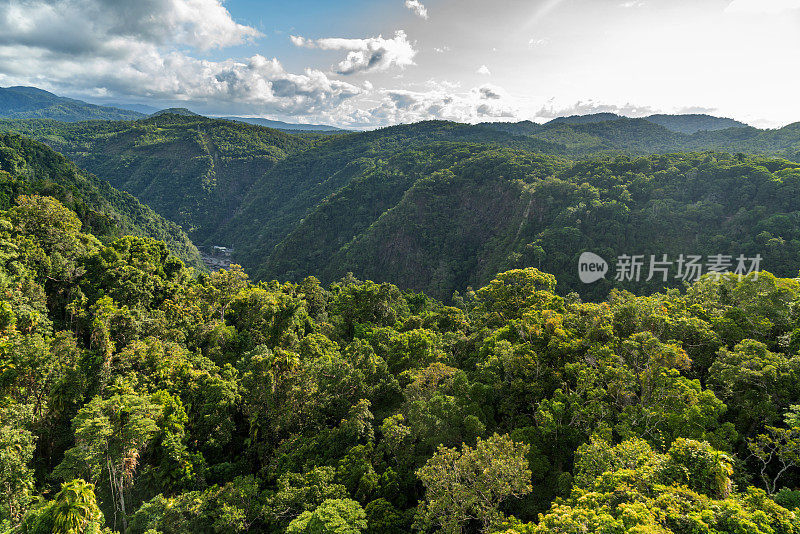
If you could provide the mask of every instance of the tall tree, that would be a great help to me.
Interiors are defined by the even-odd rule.
[[[501,520],[500,504],[508,497],[519,497],[531,492],[531,474],[526,457],[529,445],[516,443],[507,435],[496,434],[485,440],[478,438],[475,448],[463,444],[462,450],[440,447],[436,454],[416,473],[426,488],[425,501],[419,506],[416,527],[424,530],[437,525],[447,534],[460,534],[469,522],[474,519],[480,523],[482,532],[488,532],[492,525]]]
[[[81,409],[73,420],[73,428],[76,446],[66,451],[64,460],[56,469],[56,473],[66,477],[72,474],[84,474],[93,482],[98,482],[103,474],[107,475],[109,488],[114,502],[115,526],[118,512],[121,518],[123,530],[127,527],[126,490],[132,485],[141,452],[158,430],[155,419],[160,413],[161,407],[153,403],[147,398],[136,394],[127,387],[123,387],[109,399],[95,397]]]

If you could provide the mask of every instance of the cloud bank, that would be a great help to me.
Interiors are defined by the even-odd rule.
[[[337,73],[343,75],[381,71],[385,71],[393,67],[403,68],[414,65],[414,58],[417,52],[403,30],[398,30],[393,38],[387,40],[381,36],[362,39],[327,38],[312,40],[299,36],[290,36],[293,45],[300,47],[325,50],[348,51],[347,56],[333,68]]]
[[[194,57],[191,52],[239,45],[258,38],[261,34],[254,28],[236,23],[219,0],[139,0],[132,2],[108,0],[0,0],[0,84],[21,81],[58,91],[134,96],[176,101],[213,103],[222,110],[247,110],[260,113],[309,114],[322,113],[363,92],[361,87],[329,78],[323,71],[308,69],[299,74],[287,72],[279,61],[256,54],[248,58],[211,61]]]

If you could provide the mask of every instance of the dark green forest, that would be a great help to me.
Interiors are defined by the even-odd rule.
[[[79,217],[51,196],[21,195],[0,217],[0,283],[2,287],[0,362],[0,521],[10,532],[288,532],[292,533],[491,532],[726,532],[789,533],[800,530],[797,453],[800,448],[800,317],[800,282],[760,272],[760,276],[707,278],[686,289],[642,296],[614,289],[605,300],[589,304],[574,294],[559,297],[555,277],[532,268],[505,272],[452,306],[397,287],[346,277],[326,287],[310,276],[299,283],[252,283],[239,268],[195,276],[158,241],[128,235],[105,244],[83,230]]]
[[[590,249],[611,261],[622,254],[763,254],[765,268],[780,276],[796,275],[797,227],[796,161],[800,143],[797,124],[773,131],[742,127],[680,133],[674,129],[721,128],[730,122],[705,116],[656,116],[641,120],[591,115],[584,120],[563,119],[543,125],[530,123],[466,125],[437,120],[367,132],[331,135],[290,134],[268,128],[197,116],[165,113],[145,120],[125,122],[0,121],[0,129],[16,131],[44,142],[121,190],[130,193],[164,217],[181,225],[197,245],[233,247],[233,259],[257,280],[299,280],[315,275],[326,285],[353,271],[358,277],[390,282],[449,302],[455,292],[486,285],[498,271],[533,266],[558,275],[562,292],[579,291],[584,297],[604,298],[611,286],[602,282],[589,288],[577,282],[575,267],[579,254]],[[625,288],[638,292],[663,290],[666,285],[632,284]]]
[[[728,125],[708,118],[635,120],[618,118],[476,126],[434,121],[359,133],[295,134],[201,116],[167,113],[138,121],[65,123],[50,120],[0,121],[0,152],[0,532],[34,534],[304,533],[308,534],[491,533],[719,533],[800,534],[800,171],[797,125],[778,130],[733,128],[680,132],[701,125]],[[613,261],[621,254],[761,255],[761,273],[705,275],[697,281],[579,282],[577,260],[587,250]],[[233,246],[235,265],[212,273],[201,264],[195,244]]]
[[[111,187],[107,181],[80,170],[62,155],[35,141],[15,135],[0,133],[0,209],[9,209],[20,195],[40,194],[55,198],[76,213],[87,231],[107,242],[125,235],[135,235],[154,238],[165,242],[168,249],[188,265],[201,269],[203,268],[197,249],[188,237],[176,223],[166,220],[131,195]]]
[[[74,122],[92,120],[137,120],[146,115],[131,110],[91,104],[78,100],[62,97],[35,87],[16,86],[14,87],[0,87],[0,117],[11,119],[50,119],[68,122]]]

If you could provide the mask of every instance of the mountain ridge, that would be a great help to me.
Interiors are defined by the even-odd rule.
[[[136,120],[146,116],[141,113],[130,110],[92,104],[79,100],[59,96],[44,90],[33,87],[19,86],[0,88],[0,118],[17,119],[26,119],[35,118],[59,120],[66,122],[76,122],[88,120]]]
[[[5,210],[22,194],[37,194],[56,198],[78,214],[88,231],[113,238],[128,235],[146,236],[165,242],[168,249],[188,265],[204,271],[198,250],[178,225],[165,219],[131,195],[114,188],[106,181],[80,170],[68,159],[41,143],[18,135],[0,132],[0,181],[3,191],[2,199]]]

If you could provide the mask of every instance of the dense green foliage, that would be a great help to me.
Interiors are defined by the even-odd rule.
[[[251,283],[238,268],[194,277],[160,242],[129,235],[105,244],[83,231],[79,217],[50,196],[22,195],[0,217],[0,526],[11,532],[240,533],[553,532],[713,532],[792,533],[800,532],[800,499],[793,490],[800,478],[800,281],[771,275],[707,277],[688,288],[644,297],[617,291],[598,304],[556,295],[556,278],[533,268],[505,272],[452,307],[394,286],[345,278],[325,288],[312,277],[297,283]]]
[[[716,117],[704,114],[680,114],[676,115],[662,114],[651,115],[641,118],[646,121],[662,126],[671,131],[686,134],[693,134],[700,131],[711,131],[747,127],[747,125],[732,119]],[[543,130],[558,124],[572,124],[576,125],[614,121],[625,119],[625,117],[612,113],[597,113],[586,115],[578,115],[556,118],[537,129]],[[529,132],[538,127],[529,122],[524,122],[517,125],[511,124],[507,126],[511,128],[525,126]]]
[[[561,148],[539,140],[512,136],[489,128],[437,121],[348,135],[321,136],[295,135],[253,125],[194,116],[166,114],[135,122],[94,122],[67,124],[51,121],[0,121],[0,130],[11,130],[38,139],[66,155],[80,166],[108,180],[115,187],[129,192],[167,218],[180,224],[198,244],[225,244],[241,250],[238,261],[249,267],[284,237],[322,200],[348,183],[364,158],[388,157],[396,152],[438,141],[469,141],[493,143],[546,152],[559,152]]]
[[[719,121],[693,120],[678,116],[655,116],[637,119],[609,116],[592,116],[558,119],[544,125],[539,125],[528,121],[514,124],[494,123],[485,126],[516,135],[549,142],[562,148],[562,154],[584,157],[600,154],[625,154],[629,155],[674,152],[715,150],[735,153],[739,152],[775,155],[795,160],[800,159],[800,123],[791,124],[779,129],[767,130],[732,124],[723,129],[718,129]]]
[[[203,268],[198,251],[183,231],[174,223],[168,221],[130,195],[113,188],[105,181],[79,170],[63,156],[37,142],[11,134],[0,134],[0,209],[9,209],[20,195],[35,193],[55,197],[77,214],[86,230],[105,240],[115,239],[125,235],[135,235],[149,237],[166,242],[168,248],[188,265]]]
[[[477,288],[505,269],[535,266],[558,275],[563,292],[575,291],[602,299],[615,282],[612,275],[590,287],[580,283],[577,277],[578,256],[585,250],[595,251],[613,264],[621,254],[668,255],[675,260],[679,254],[764,256],[762,266],[782,276],[793,276],[800,266],[800,165],[783,160],[708,153],[595,159],[573,164],[557,158],[480,145],[438,144],[368,164],[348,185],[324,201],[266,258],[263,269],[252,269],[257,277],[299,279],[313,273],[325,280],[335,280],[350,271],[363,278],[391,282],[445,299],[471,285]],[[651,291],[683,283],[671,276],[666,285],[659,277],[646,284],[646,267],[641,282],[621,284],[635,291]]]
[[[199,244],[230,217],[256,181],[287,153],[306,146],[307,141],[275,130],[190,115],[166,114],[135,122],[90,122],[67,124],[54,121],[0,121],[0,129],[14,130],[44,142],[71,159],[79,166],[107,180],[116,188],[129,192],[163,216],[181,225]]]
[[[358,277],[390,282],[449,301],[454,292],[485,284],[499,271],[533,265],[559,276],[561,290],[599,299],[606,296],[611,285],[604,281],[588,287],[576,281],[577,257],[588,249],[612,262],[621,254],[660,255],[698,254],[763,255],[763,266],[780,276],[795,275],[800,244],[795,158],[800,147],[798,124],[775,130],[734,128],[685,134],[668,130],[655,122],[673,121],[675,129],[724,124],[705,116],[626,119],[602,115],[557,120],[541,126],[532,123],[467,125],[437,121],[332,136],[290,135],[275,130],[221,120],[168,113],[142,121],[67,124],[51,121],[5,121],[0,126],[39,138],[184,227],[196,243],[234,247],[233,259],[257,280],[300,280],[313,274],[327,284],[353,271]],[[669,151],[710,149],[786,155],[787,159],[702,152],[671,155]],[[672,278],[667,282],[624,286],[639,293],[682,283]]]
[[[143,113],[111,107],[94,105],[78,100],[58,96],[43,90],[32,87],[16,87],[0,88],[0,117],[11,119],[49,119],[67,122],[72,122],[92,120],[135,120],[144,117]]]

